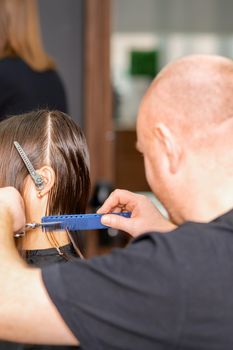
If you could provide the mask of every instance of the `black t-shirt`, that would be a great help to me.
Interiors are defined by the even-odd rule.
[[[107,256],[94,258],[88,261],[79,261],[50,266],[42,270],[43,280],[50,296],[68,326],[81,343],[82,349],[105,350],[138,350],[173,349],[224,350],[232,348],[233,340],[233,211],[209,223],[204,224],[188,222],[177,229],[166,234],[158,233],[151,233],[143,235],[136,239],[126,249],[117,249]]]
[[[67,112],[67,106],[66,97],[63,84],[58,74],[55,70],[50,70],[39,72],[32,70],[25,62],[18,58],[6,58],[0,60],[0,121],[6,117],[11,115],[15,115],[28,112],[32,110],[46,108],[52,110],[59,110],[63,112]]]
[[[72,245],[73,244],[68,244],[64,246],[59,247],[60,251],[63,255],[59,255],[57,250],[54,248],[34,250],[23,251],[22,255],[25,259],[29,265],[35,266],[40,268],[56,263],[61,263],[66,262],[69,260],[76,259],[78,258]],[[25,344],[9,342],[1,341],[0,339],[0,350],[76,350],[80,347],[66,346],[59,346],[41,345]]]

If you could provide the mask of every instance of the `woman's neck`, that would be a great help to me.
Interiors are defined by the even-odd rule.
[[[36,228],[26,232],[25,236],[18,239],[20,240],[18,245],[19,249],[26,250],[37,250],[42,249],[57,248],[65,245],[70,243],[70,240],[66,232],[67,231],[45,232],[40,228]],[[43,195],[42,197],[38,197],[37,192],[34,188],[34,185],[30,188],[30,183],[31,179],[28,174],[28,184],[25,185],[24,196],[26,220],[27,223],[40,223],[42,217],[46,215],[46,211],[48,200],[48,194]]]
[[[69,237],[65,231],[48,232],[44,232],[41,228],[37,228],[26,232],[25,236],[21,238],[18,239],[20,239],[19,246],[20,244],[20,249],[25,250],[33,250],[46,249],[60,247],[70,243]]]

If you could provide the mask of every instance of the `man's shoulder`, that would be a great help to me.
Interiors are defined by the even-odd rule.
[[[59,267],[58,270],[64,270],[62,275],[72,279],[80,271],[81,275],[91,279],[101,275],[103,280],[108,284],[110,276],[124,285],[124,281],[138,281],[147,285],[148,281],[151,281],[150,288],[156,283],[152,276],[163,276],[173,287],[177,286],[178,280],[190,284],[190,278],[199,280],[203,280],[209,275],[218,273],[225,269],[227,263],[229,270],[229,274],[233,274],[233,231],[231,227],[223,222],[213,222],[206,224],[188,222],[178,228],[168,233],[153,232],[144,234],[135,239],[125,249],[115,249],[108,255],[99,257],[95,257],[86,261],[74,261]],[[48,274],[51,276],[50,272],[48,267]]]
[[[157,242],[161,240],[168,240],[172,242],[182,242],[189,244],[190,240],[194,240],[198,241],[201,239],[220,239],[220,234],[224,235],[226,239],[229,238],[229,239],[233,238],[233,213],[232,216],[232,223],[227,216],[227,221],[224,216],[218,218],[212,221],[205,223],[198,222],[188,221],[171,231],[167,232],[158,232],[160,231],[147,232],[137,237],[133,242],[134,243],[140,242],[146,240],[150,240],[154,242]]]
[[[145,233],[137,238],[132,242],[132,249],[139,249],[140,245],[147,245],[154,254],[161,256],[161,259],[169,258],[171,256],[179,261],[191,261],[195,262],[195,259],[201,256],[210,257],[217,254],[221,254],[224,249],[229,250],[229,245],[232,246],[232,255],[233,253],[233,224],[228,220],[220,218],[208,223],[186,222],[174,230],[166,233],[154,232]]]

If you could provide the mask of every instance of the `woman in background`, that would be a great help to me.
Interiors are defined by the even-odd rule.
[[[55,69],[55,63],[47,54],[43,48],[40,32],[40,28],[36,0],[0,0],[0,120],[5,118],[6,116],[24,113],[40,108],[45,108],[67,112],[67,106],[64,88],[61,80]]]
[[[89,158],[85,138],[81,130],[69,116],[61,112],[55,111],[40,110],[22,115],[10,117],[0,123],[0,187],[13,186],[21,193],[25,204],[26,222],[41,222],[41,217],[47,215],[71,214],[84,213],[86,209],[90,189],[89,170]],[[40,227],[26,232],[25,236],[17,239],[18,248],[29,264],[41,267],[56,262],[65,262],[76,257],[79,252],[78,244],[79,240],[78,233],[70,233],[66,231],[50,232],[43,232]],[[20,151],[24,151],[28,160],[36,171],[37,176],[40,180],[38,184],[28,171]],[[0,343],[0,350],[24,349],[23,345],[10,343]],[[46,346],[35,346],[35,349],[51,349]],[[58,347],[58,349],[65,349],[68,347]],[[34,345],[29,348],[34,350]]]

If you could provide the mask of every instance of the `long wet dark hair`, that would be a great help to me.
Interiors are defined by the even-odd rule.
[[[1,122],[0,123],[0,187],[9,186],[14,186],[22,195],[25,181],[28,172],[14,145],[15,140],[21,145],[35,169],[38,169],[45,165],[51,166],[55,173],[55,183],[49,194],[46,215],[72,214],[85,212],[89,196],[90,187],[89,168],[89,157],[85,138],[83,133],[79,126],[66,114],[58,111],[38,110],[29,113],[11,117]],[[78,239],[76,233],[72,237],[76,244]]]

